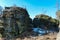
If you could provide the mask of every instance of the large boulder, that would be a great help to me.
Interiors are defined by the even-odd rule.
[[[40,15],[35,16],[34,20],[33,18],[33,23],[34,27],[40,28],[48,30],[57,31],[58,32],[59,31],[58,27],[59,25],[59,21],[47,15],[42,14]]]
[[[3,14],[4,26],[5,32],[7,35],[10,34],[11,36],[12,34],[12,38],[14,34],[16,37],[17,34],[21,34],[26,31],[30,29],[31,31],[32,25],[32,19],[30,18],[28,13],[26,9],[25,8],[17,7],[5,7],[4,11],[3,9]],[[7,34],[7,33],[8,33],[8,34]]]

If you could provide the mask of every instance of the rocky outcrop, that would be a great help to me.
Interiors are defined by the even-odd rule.
[[[3,21],[3,23],[0,22],[0,27],[2,25],[3,26],[3,34],[2,35],[3,35],[3,37],[5,37],[6,40],[12,40],[12,39],[15,40],[15,39],[12,38],[16,38],[18,36],[18,37],[22,37],[23,38],[27,36],[30,37],[31,36],[31,40],[33,40],[34,39],[34,40],[37,40],[35,39],[36,37],[32,37],[38,34],[38,33],[35,33],[32,31],[32,28],[41,28],[45,30],[52,30],[52,31],[55,31],[58,32],[60,30],[58,29],[59,21],[50,17],[46,15],[43,15],[41,14],[41,15],[37,15],[33,20],[33,22],[32,22],[32,19],[30,17],[27,11],[25,8],[17,7],[16,6],[12,6],[12,7],[5,7],[5,9],[3,10],[2,21]],[[46,39],[46,40],[49,39],[49,37],[47,38],[46,36],[43,37],[42,40],[45,40]],[[40,39],[40,36],[38,38]],[[51,35],[51,37],[53,36]],[[44,37],[46,37],[45,39]],[[56,38],[53,38],[56,39]],[[4,35],[3,35],[4,34]],[[48,35],[47,35],[48,36]],[[42,37],[42,36],[41,36]],[[29,38],[28,38],[29,39]]]
[[[32,25],[31,22],[32,24],[32,19],[30,18],[28,13],[26,9],[19,7],[5,7],[5,9],[3,11],[3,18],[4,26],[5,32],[4,30],[5,38],[6,36],[9,40],[8,36],[9,37],[11,38],[16,36],[19,35],[25,31],[30,30],[31,30]]]
[[[58,28],[59,22],[59,21],[48,16],[43,14],[35,16],[34,20],[33,18],[33,23],[34,27],[41,28],[48,30],[54,31],[58,32],[59,30],[59,26]]]

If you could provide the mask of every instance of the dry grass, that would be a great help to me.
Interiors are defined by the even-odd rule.
[[[32,37],[33,36],[28,37],[23,38],[25,39],[17,38],[15,39],[18,40],[56,40],[57,33],[56,35],[56,33],[52,34],[54,33],[50,33],[50,34],[42,36],[38,36]],[[0,37],[0,40],[4,40],[5,39],[1,39]],[[14,38],[13,40],[15,40]]]

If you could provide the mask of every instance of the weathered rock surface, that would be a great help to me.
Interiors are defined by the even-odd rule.
[[[58,28],[59,24],[59,21],[55,19],[54,19],[51,17],[47,15],[41,14],[40,15],[36,15],[34,19],[33,18],[33,23],[34,27],[38,28],[42,28],[48,30],[50,30],[58,32],[59,30],[59,26]]]
[[[26,9],[20,7],[16,7],[15,6],[11,7],[5,7],[5,9],[3,11],[3,17],[2,15],[3,20],[4,32],[4,37],[8,38],[5,40],[8,40],[23,33],[23,32],[28,30],[31,29],[32,25],[32,23],[31,25],[32,21],[31,18],[30,18],[28,13]]]

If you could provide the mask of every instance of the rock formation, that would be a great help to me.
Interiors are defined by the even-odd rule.
[[[48,30],[54,31],[58,32],[59,31],[58,27],[59,23],[59,21],[48,16],[43,14],[35,16],[34,20],[33,18],[33,23],[34,27],[41,28]]]
[[[30,18],[28,13],[26,9],[20,7],[16,7],[15,6],[11,7],[5,7],[5,9],[3,11],[3,17],[2,15],[3,19],[4,24],[3,24],[5,31],[4,30],[5,37],[9,40],[12,38],[17,36],[18,35],[19,35],[25,31],[29,30],[30,28],[31,30],[32,24],[31,25],[32,21],[31,18]]]

